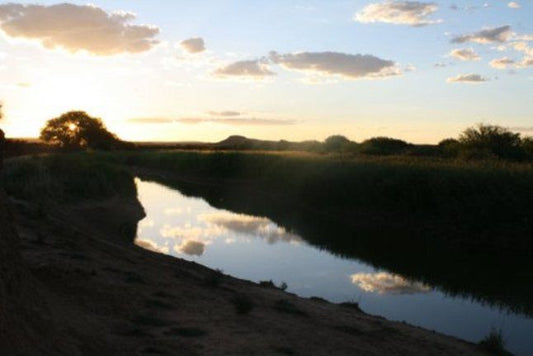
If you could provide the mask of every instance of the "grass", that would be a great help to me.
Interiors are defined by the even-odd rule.
[[[287,300],[283,299],[281,299],[276,301],[274,305],[274,309],[279,312],[284,313],[300,316],[306,317],[310,316],[306,312],[300,309],[295,305]]]
[[[179,336],[192,338],[195,337],[199,337],[203,336],[207,334],[207,331],[204,330],[199,328],[193,327],[176,327],[168,330],[164,332],[165,335],[170,336]]]
[[[232,300],[232,302],[235,308],[236,313],[239,314],[248,314],[252,311],[255,306],[254,302],[252,298],[244,294],[239,294],[235,296],[234,296]]]
[[[505,342],[502,333],[501,329],[492,329],[490,333],[482,340],[479,343],[480,347],[494,355],[503,356],[508,356],[513,355],[505,349]]]
[[[99,157],[81,153],[73,154],[59,154],[17,158],[7,161],[0,177],[0,182],[8,194],[17,198],[40,203],[52,200],[60,202],[76,202],[95,199],[108,198],[115,196],[136,196],[136,188],[132,177],[128,170],[111,162],[103,160]]]

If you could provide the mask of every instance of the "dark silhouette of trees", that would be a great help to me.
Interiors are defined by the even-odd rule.
[[[324,146],[326,151],[329,152],[337,152],[345,150],[350,143],[351,141],[344,136],[340,135],[332,135],[334,136],[329,136],[324,142]]]
[[[5,136],[4,132],[0,127],[0,171],[3,167],[4,150],[5,146]],[[0,102],[0,120],[3,118],[2,105]]]
[[[461,155],[466,158],[496,158],[516,160],[524,159],[525,153],[522,147],[522,141],[519,133],[514,133],[505,128],[494,125],[478,124],[477,126],[468,128],[460,135],[459,140],[461,146]]]
[[[402,140],[386,137],[376,137],[367,140],[361,143],[360,148],[361,153],[377,155],[387,155],[400,154],[405,153],[406,149],[412,146],[406,142]]]
[[[49,120],[41,131],[40,136],[42,140],[58,146],[65,149],[80,149],[85,148],[102,149],[106,150],[120,147],[124,144],[118,139],[116,135],[108,131],[100,118],[94,118],[82,111],[70,111],[56,118]]]

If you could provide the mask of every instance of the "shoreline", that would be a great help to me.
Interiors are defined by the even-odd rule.
[[[140,354],[196,354],[327,354],[400,355],[404,354],[435,355],[485,355],[480,347],[471,343],[412,326],[363,313],[352,305],[335,304],[316,299],[306,299],[266,286],[224,275],[198,264],[151,252],[136,246],[124,233],[123,224],[136,223],[142,216],[142,208],[137,200],[112,199],[104,202],[95,202],[64,207],[40,217],[31,202],[13,201],[16,225],[21,241],[21,257],[32,276],[48,295],[49,304],[61,310],[60,327],[73,330],[69,348],[81,350],[93,339],[89,353]]]

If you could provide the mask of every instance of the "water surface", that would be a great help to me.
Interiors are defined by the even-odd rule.
[[[304,297],[318,296],[334,302],[357,301],[365,312],[380,315],[392,320],[405,321],[411,324],[477,342],[489,333],[492,328],[502,329],[509,350],[518,355],[533,355],[533,318],[514,313],[474,301],[470,298],[452,297],[428,284],[406,278],[392,271],[376,268],[357,259],[340,257],[307,243],[305,238],[278,225],[267,217],[241,214],[227,210],[214,208],[201,198],[187,197],[178,191],[157,183],[137,180],[137,184],[140,200],[148,216],[139,223],[136,244],[155,251],[194,261],[236,277],[256,281],[272,280],[276,285],[287,284],[287,290]]]

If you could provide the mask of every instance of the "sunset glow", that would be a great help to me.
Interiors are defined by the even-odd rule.
[[[357,141],[375,136],[391,136],[418,143],[434,143],[446,137],[454,137],[466,127],[481,122],[501,125],[529,136],[533,131],[532,78],[533,4],[528,1],[508,2],[495,0],[483,4],[475,2],[331,1],[225,1],[209,2],[199,1],[161,2],[116,0],[87,2],[75,1],[65,4],[45,0],[40,2],[0,3],[0,95],[5,116],[1,124],[9,137],[37,137],[45,121],[70,110],[82,110],[102,119],[110,130],[127,140],[148,141],[217,141],[234,134],[263,139],[320,140],[339,133]]]

